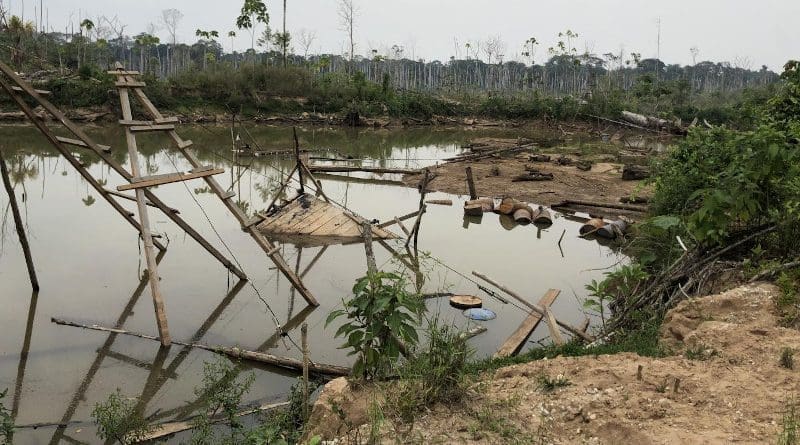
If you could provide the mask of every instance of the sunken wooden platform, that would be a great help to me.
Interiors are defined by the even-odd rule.
[[[342,244],[353,242],[358,242],[362,240],[361,226],[364,219],[344,210],[339,207],[311,195],[306,194],[299,197],[273,215],[268,217],[257,226],[259,230],[281,240],[304,246]],[[398,237],[391,232],[373,225],[373,238],[380,239],[391,239]]]

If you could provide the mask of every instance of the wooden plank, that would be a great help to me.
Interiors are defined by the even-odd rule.
[[[153,125],[153,121],[131,120],[120,120],[117,122],[121,125],[126,126],[146,126]]]
[[[328,221],[327,223],[310,233],[310,235],[317,236],[330,236],[337,235],[339,226],[351,221],[349,217],[343,213],[339,213],[335,218]]]
[[[587,316],[587,318],[585,318],[583,322],[583,323],[577,328],[583,332],[587,332],[590,325],[590,320]]]
[[[175,124],[180,123],[180,121],[178,117],[164,117],[166,118],[157,119],[156,118],[155,123],[160,124]]]
[[[252,217],[243,224],[242,225],[242,229],[246,229],[259,223],[264,220],[263,216],[261,216],[257,214],[258,215],[256,215]]]
[[[319,219],[298,232],[299,234],[306,235],[310,235],[320,228],[326,225],[331,221],[342,216],[341,213],[335,211],[335,209],[328,209]]]
[[[206,166],[202,166],[195,168],[192,169],[188,172],[193,173],[202,172],[211,170],[215,168],[214,166],[208,165]]]
[[[302,212],[296,212],[295,220],[290,224],[286,226],[286,231],[291,232],[297,230],[316,220],[320,216],[330,207],[324,203],[318,200],[315,200],[308,209]]]
[[[545,317],[549,331],[554,344],[560,346],[566,343],[559,329],[558,324],[554,315],[550,307],[546,306],[544,307],[545,313]]]
[[[543,319],[542,315],[532,311],[517,329],[503,344],[494,355],[495,358],[501,358],[515,355],[519,352],[526,341]],[[541,307],[548,307],[553,304],[560,293],[560,290],[554,289],[549,289],[538,303]]]
[[[136,189],[151,187],[170,183],[179,182],[220,174],[226,171],[223,169],[215,169],[196,173],[178,173],[165,177],[153,179],[143,179],[130,184],[120,186],[116,187],[118,191],[122,191]]]
[[[114,83],[117,88],[142,88],[146,86],[146,82],[130,81],[119,81]]]
[[[494,286],[516,299],[532,310],[540,314],[545,315],[545,309],[529,302],[524,298],[512,290],[496,282],[483,274],[473,271],[472,274]],[[561,326],[569,332],[577,336],[590,343],[595,340],[593,337],[583,332],[567,323],[555,319],[556,323]]]
[[[114,75],[140,75],[140,71],[131,71],[117,70],[113,70],[111,71],[107,71],[107,74]]]
[[[135,133],[138,132],[164,131],[171,131],[175,129],[175,125],[149,125],[145,126],[134,126],[130,127],[130,131]]]
[[[299,205],[298,201],[293,201],[274,215],[266,219],[262,227],[278,227],[282,229],[286,226],[284,225],[291,223],[294,219],[296,209]]]
[[[131,201],[136,201],[136,198],[110,189],[105,189],[106,192],[117,197]],[[146,205],[158,208],[154,203],[147,199]],[[175,213],[180,213],[180,211],[174,208],[169,208],[169,211]]]
[[[398,218],[397,217],[393,220],[390,220],[383,223],[377,225],[378,228],[385,228],[390,226],[394,224],[396,224],[396,220],[402,221],[416,217],[419,213],[419,210],[418,210],[402,216]]]
[[[190,140],[182,140],[179,142],[177,142],[177,147],[180,149],[185,149],[193,145],[193,142]]]
[[[80,140],[58,136],[55,137],[59,142],[70,145],[86,148],[91,148],[84,142]],[[98,148],[100,148],[103,152],[111,154],[111,147],[106,145],[96,144]]]
[[[35,92],[40,95],[49,95],[52,93],[49,91],[36,89]],[[22,88],[18,86],[12,86],[12,90],[19,92],[24,92],[26,91]]]
[[[228,191],[219,197],[223,200],[226,200],[232,198],[236,196],[236,192],[232,190],[230,190]]]
[[[316,228],[320,226],[319,222],[322,221],[326,222],[339,214],[337,212],[329,207],[323,207],[321,212],[315,212],[315,215],[303,225],[296,228],[292,233],[287,230],[287,225],[291,225],[293,220],[291,219],[280,221],[276,221],[276,224],[269,229],[273,230],[277,233],[283,233],[306,234],[310,233],[311,228]]]

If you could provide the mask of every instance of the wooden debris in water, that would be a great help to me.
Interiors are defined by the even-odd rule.
[[[501,358],[516,355],[521,349],[525,342],[543,319],[543,315],[536,312],[531,312],[517,329],[503,344],[494,355],[495,358]],[[542,307],[548,307],[553,304],[560,293],[558,289],[550,289],[537,303]]]
[[[265,218],[258,226],[258,230],[268,234],[277,235],[290,239],[294,237],[329,238],[336,242],[350,239],[357,239],[361,237],[361,224],[365,219],[354,215],[348,211],[310,195],[306,194],[299,197],[273,215]],[[372,227],[372,233],[375,238],[384,239],[397,238],[394,234],[379,227]]]
[[[302,372],[303,368],[302,361],[290,358],[276,356],[269,354],[232,347],[206,345],[198,343],[186,343],[172,340],[172,344],[201,349],[235,358],[262,363],[283,368]],[[104,327],[96,324],[87,325],[52,317],[51,321],[56,324],[66,326],[77,327],[85,329],[131,336],[160,342],[159,337],[115,328]],[[308,371],[324,375],[345,376],[350,374],[350,368],[339,366],[310,362]]]
[[[455,295],[449,298],[450,305],[456,308],[462,309],[477,308],[482,307],[482,300],[478,297],[470,295]]]
[[[477,277],[496,287],[502,291],[516,299],[532,310],[544,316],[546,315],[545,308],[531,303],[515,292],[480,273],[473,271],[472,274]],[[574,335],[588,342],[594,341],[593,337],[565,322],[556,319],[555,323]]]
[[[431,200],[426,200],[425,203],[427,204],[440,205],[447,206],[451,206],[453,205],[453,201],[449,199],[435,199]]]

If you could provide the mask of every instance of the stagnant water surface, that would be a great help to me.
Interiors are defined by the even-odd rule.
[[[50,322],[51,316],[114,327],[121,319],[126,330],[156,334],[150,291],[142,277],[144,262],[137,234],[32,127],[0,127],[0,142],[23,206],[23,216],[41,286],[39,296],[32,296],[25,266],[5,193],[0,193],[2,240],[0,247],[0,389],[10,388],[3,402],[14,414],[16,425],[67,423],[66,427],[47,426],[19,430],[14,439],[19,443],[56,443],[62,440],[97,441],[90,414],[94,404],[119,388],[123,394],[140,397],[145,414],[155,421],[181,420],[191,414],[197,406],[193,389],[201,384],[203,363],[218,360],[212,353],[175,346],[161,353],[157,342],[56,325]],[[159,265],[172,339],[235,346],[299,358],[300,324],[307,321],[313,361],[347,366],[352,362],[333,335],[337,326],[324,327],[326,316],[348,296],[355,279],[366,272],[364,248],[361,244],[328,247],[303,277],[322,306],[309,309],[258,247],[201,180],[158,186],[156,193],[227,256],[238,261],[253,283],[240,283],[208,253],[157,210],[150,211],[153,228],[170,244]],[[454,207],[431,205],[421,224],[420,249],[434,257],[423,264],[426,292],[450,291],[481,296],[485,307],[497,312],[496,320],[481,322],[489,331],[470,340],[478,357],[491,355],[527,316],[517,305],[503,304],[477,289],[475,284],[441,265],[439,261],[464,274],[480,271],[535,301],[551,287],[563,290],[552,308],[557,317],[577,325],[583,321],[584,284],[603,275],[602,269],[621,260],[610,248],[577,237],[579,224],[557,215],[553,227],[502,225],[496,215],[485,215],[480,222],[464,222],[461,207],[464,197],[434,192],[428,199],[454,199]],[[549,142],[550,135],[495,130],[488,132],[440,130],[353,131],[311,128],[298,130],[303,148],[320,149],[311,156],[351,155],[373,165],[422,167],[460,152],[463,143],[476,136],[525,136]],[[231,184],[249,212],[265,209],[282,177],[293,166],[291,158],[267,157],[232,164],[230,129],[223,127],[191,127],[180,130],[186,139],[193,139],[202,162],[227,169],[218,179],[226,188]],[[417,189],[323,179],[326,194],[361,215],[383,221],[416,210],[419,199]],[[143,168],[151,175],[192,168],[167,143],[166,136],[139,137]],[[257,378],[246,400],[251,403],[284,400],[296,376],[265,367],[252,367]],[[291,147],[291,128],[249,127],[250,134],[265,149]],[[115,127],[88,129],[98,142],[111,145],[118,162],[127,162],[123,132]],[[281,246],[287,262],[303,273],[322,248],[300,248],[290,244]],[[442,298],[427,300],[430,313],[466,329],[471,325]],[[113,188],[124,182],[93,156],[81,156],[92,173]],[[397,268],[386,250],[376,245],[377,263],[385,269]],[[270,308],[281,324],[291,325],[290,338],[279,338]],[[548,336],[546,327],[540,325],[527,347]],[[566,229],[561,248],[556,244]],[[135,211],[132,202],[122,204]],[[251,138],[240,129],[243,140]]]

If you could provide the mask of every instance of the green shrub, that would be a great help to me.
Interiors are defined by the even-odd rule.
[[[417,344],[419,339],[416,330],[421,316],[425,308],[424,304],[419,296],[407,292],[405,279],[399,274],[378,271],[358,279],[352,290],[354,296],[349,300],[344,302],[344,309],[332,311],[326,321],[326,326],[338,318],[345,317],[347,321],[335,332],[335,337],[345,337],[345,344],[341,347],[350,349],[349,355],[359,355],[353,367],[353,374],[358,377],[367,379],[385,377],[394,366],[403,348],[411,349]]]
[[[3,439],[3,443],[13,443],[14,427],[14,420],[11,415],[11,414],[2,402],[2,400],[6,397],[8,390],[0,391],[0,435]]]
[[[114,442],[125,444],[138,442],[150,431],[150,427],[137,407],[136,399],[127,398],[122,395],[119,389],[113,393],[103,402],[99,402],[95,405],[91,415],[98,428],[98,436],[105,441]]]
[[[782,421],[782,430],[778,439],[778,445],[796,445],[800,444],[800,413],[798,413],[797,404],[793,401],[789,401],[786,405]]]
[[[209,444],[218,443],[223,440],[228,440],[232,443],[236,443],[249,433],[244,427],[237,415],[243,397],[249,390],[256,376],[252,372],[241,379],[241,370],[226,359],[220,359],[211,363],[204,363],[202,386],[195,389],[195,393],[202,402],[201,414],[194,420],[194,430],[191,443],[196,444]],[[222,416],[228,427],[228,437],[224,439],[216,437],[212,426],[218,416]]]

